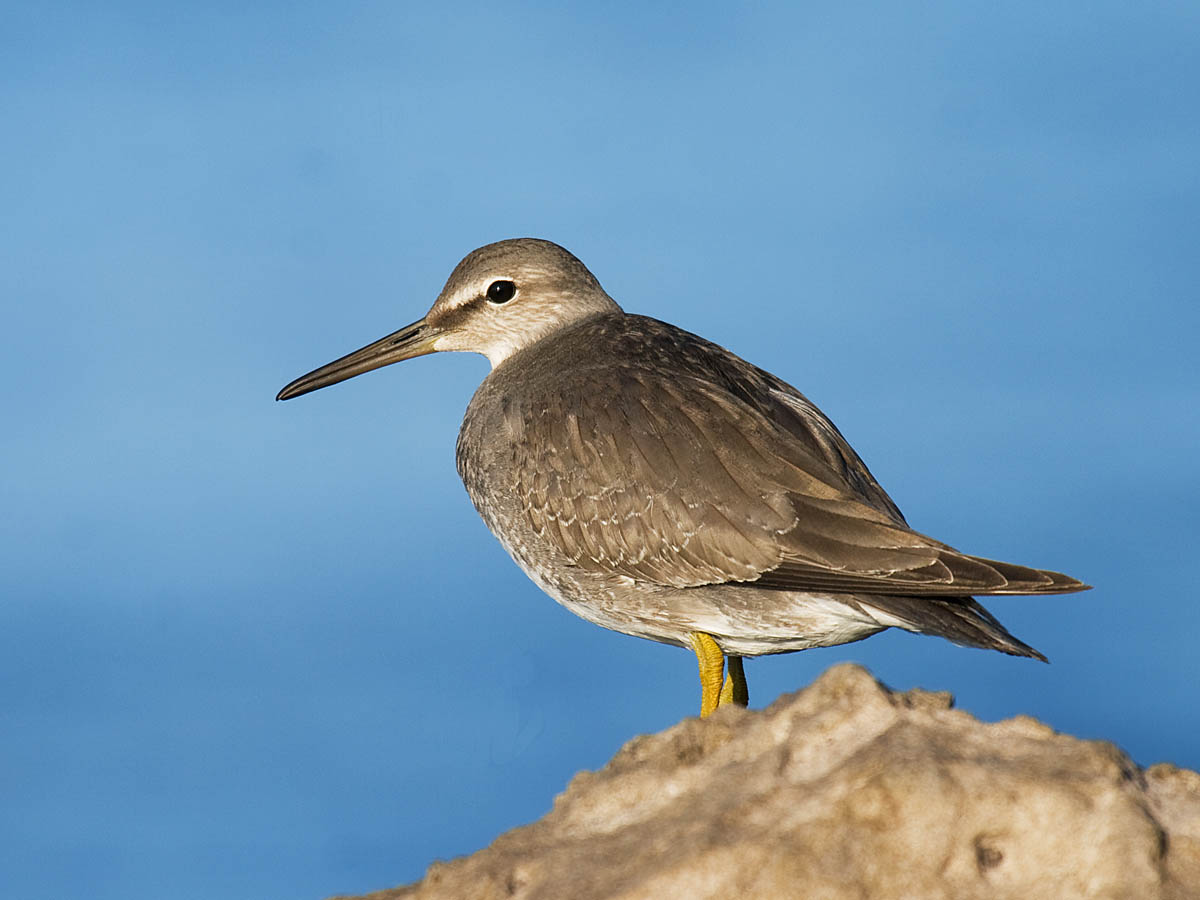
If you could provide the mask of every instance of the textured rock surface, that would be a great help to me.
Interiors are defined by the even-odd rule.
[[[603,770],[578,774],[542,821],[506,833],[475,855],[431,866],[423,882],[370,895],[371,900],[570,900],[690,898],[942,898],[956,900],[975,898],[1200,899],[1200,774],[1161,764],[1142,771],[1112,745],[1066,737],[1027,717],[987,725],[951,707],[950,695],[921,692],[892,693],[859,667],[844,664],[828,671],[812,686],[759,711],[724,708],[706,722],[691,718],[664,732],[631,740]]]

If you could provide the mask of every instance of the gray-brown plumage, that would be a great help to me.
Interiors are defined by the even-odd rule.
[[[1064,593],[1087,587],[1066,575],[970,556],[913,530],[833,424],[796,389],[720,347],[668,324],[623,312],[575,257],[550,242],[522,238],[481,247],[461,261],[425,319],[289,384],[278,397],[287,399],[394,361],[440,350],[472,350],[488,356],[494,366],[468,406],[457,446],[458,468],[471,499],[493,533],[534,581],[575,613],[611,629],[685,647],[694,632],[711,635],[724,653],[742,657],[855,641],[892,625],[1021,656],[1045,657],[1008,633],[971,595]]]

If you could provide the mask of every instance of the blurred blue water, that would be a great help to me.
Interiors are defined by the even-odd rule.
[[[847,647],[748,662],[753,705],[763,705],[841,659],[860,660],[892,686],[947,689],[984,719],[1029,712],[1070,733],[1114,740],[1145,764],[1164,759],[1200,768],[1193,560],[1199,532],[1200,374],[1196,363],[1200,129],[1190,88],[1200,77],[1200,13],[1188,4],[941,4],[887,10],[864,4],[691,5],[686,13],[627,5],[387,5],[56,4],[5,8],[0,40],[0,297],[4,298],[0,459],[0,889],[7,896],[280,898],[366,891],[418,877],[431,859],[467,852],[543,813],[574,771],[600,765],[631,735],[668,726],[695,708],[694,662],[686,653],[602,631],[568,615],[526,582],[474,515],[453,470],[457,421],[487,362],[459,355],[418,360],[282,406],[270,399],[283,382],[421,315],[460,256],[482,242],[531,233],[574,249],[624,306],[691,328],[795,383],[832,416],[917,527],[974,553],[1065,570],[1097,585],[1088,595],[989,602],[1009,628],[1052,658],[1048,667],[898,633]]]

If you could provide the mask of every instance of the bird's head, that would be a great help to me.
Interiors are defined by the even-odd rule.
[[[494,368],[518,351],[575,322],[601,313],[616,312],[620,309],[581,262],[564,248],[545,240],[522,238],[491,243],[468,254],[454,269],[431,309],[422,319],[293,381],[277,394],[279,401],[295,397],[395,362],[439,351],[470,351],[486,356]]]

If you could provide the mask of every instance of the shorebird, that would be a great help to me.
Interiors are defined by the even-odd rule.
[[[586,620],[616,631],[693,650],[700,667],[702,717],[724,704],[746,705],[749,696],[741,658],[853,642],[892,627],[1044,661],[1046,657],[1008,632],[972,595],[1068,593],[1089,587],[1064,574],[971,556],[915,531],[832,422],[796,388],[707,340],[655,319],[624,312],[577,257],[553,242],[526,238],[491,243],[470,253],[457,265],[428,313],[418,321],[289,383],[276,398],[290,399],[392,363],[440,351],[472,351],[488,357],[492,367],[468,405],[457,442],[457,470],[478,513],[520,567],[550,596]]]

